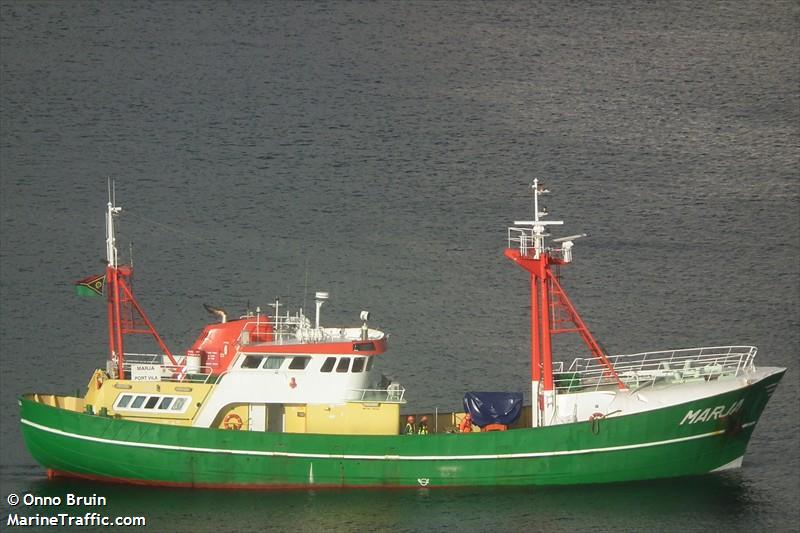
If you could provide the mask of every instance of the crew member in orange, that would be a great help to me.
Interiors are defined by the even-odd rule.
[[[471,414],[467,413],[460,424],[459,429],[460,432],[471,432],[472,430],[472,423]]]
[[[410,415],[407,418],[407,423],[404,430],[404,434],[409,435],[413,435],[415,432],[415,428],[414,426],[415,420],[414,416]]]

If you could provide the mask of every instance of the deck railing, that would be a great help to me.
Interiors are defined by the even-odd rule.
[[[678,383],[703,380],[708,381],[730,376],[736,376],[754,368],[754,360],[757,349],[751,346],[718,346],[708,347],[607,356],[619,377],[629,389],[636,389],[661,383]],[[574,360],[567,370],[556,371],[555,380],[555,387],[558,392],[577,392],[617,386],[617,382],[604,365],[594,358],[579,358]]]
[[[404,396],[405,392],[405,388],[398,386],[391,386],[386,389],[350,389],[348,396],[348,400],[358,402],[370,402],[393,403],[405,403]]]
[[[145,353],[125,353],[124,366],[125,374],[128,379],[136,379],[134,376],[133,367],[137,365],[148,365],[152,367],[152,381],[180,382],[195,383],[206,383],[212,379],[211,368],[207,366],[201,366],[193,372],[186,372],[185,366],[179,365],[164,364],[164,360],[165,356],[161,354]],[[142,376],[141,380],[145,381],[149,380]]]
[[[525,257],[534,257],[535,253],[536,239],[537,238],[531,227],[508,227],[507,236],[507,247],[511,249],[518,249],[521,255]],[[544,250],[553,257],[563,258],[564,251],[563,248],[559,248],[548,246]]]
[[[278,320],[250,320],[245,323],[237,341],[243,346],[267,342],[277,344],[288,344],[372,340],[383,338],[382,332],[372,329],[367,329],[365,338],[364,331],[361,327],[314,327],[306,320],[300,320],[293,317],[285,317]],[[273,328],[268,331],[267,326]]]

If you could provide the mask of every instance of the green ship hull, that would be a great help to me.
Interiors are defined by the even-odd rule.
[[[492,432],[383,436],[297,434],[206,429],[127,421],[70,411],[38,403],[27,396],[20,398],[22,430],[30,454],[53,474],[108,481],[167,486],[243,488],[314,487],[433,487],[590,484],[694,475],[739,466],[756,423],[785,370],[776,369],[761,380],[730,392],[634,414],[553,426]]]

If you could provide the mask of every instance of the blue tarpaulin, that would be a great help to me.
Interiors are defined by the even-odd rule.
[[[523,393],[491,392],[467,392],[464,397],[464,408],[471,416],[473,423],[480,427],[495,423],[499,424],[510,425],[517,421],[521,413],[523,402]]]

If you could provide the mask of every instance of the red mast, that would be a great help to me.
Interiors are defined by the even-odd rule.
[[[131,289],[131,281],[133,273],[132,265],[119,265],[116,245],[114,219],[123,209],[114,205],[115,199],[113,189],[109,186],[109,200],[107,205],[106,226],[107,264],[106,275],[109,339],[109,364],[107,370],[112,378],[126,379],[123,335],[132,334],[144,334],[152,336],[172,366],[177,368],[178,364],[142,308],[136,300]]]
[[[508,246],[503,254],[530,274],[531,300],[531,376],[534,407],[533,412],[533,426],[549,425],[555,412],[555,390],[553,377],[552,334],[573,332],[578,333],[591,352],[606,368],[607,375],[613,378],[621,389],[626,388],[601,348],[583,321],[553,272],[552,265],[560,266],[571,262],[573,240],[586,235],[576,235],[552,240],[553,243],[562,244],[560,248],[547,247],[544,240],[550,235],[545,233],[546,227],[552,225],[562,225],[564,221],[550,221],[540,220],[548,213],[539,210],[539,195],[549,193],[534,179],[534,221],[515,221],[515,227],[508,228]],[[573,327],[562,327],[565,322],[571,323]]]

